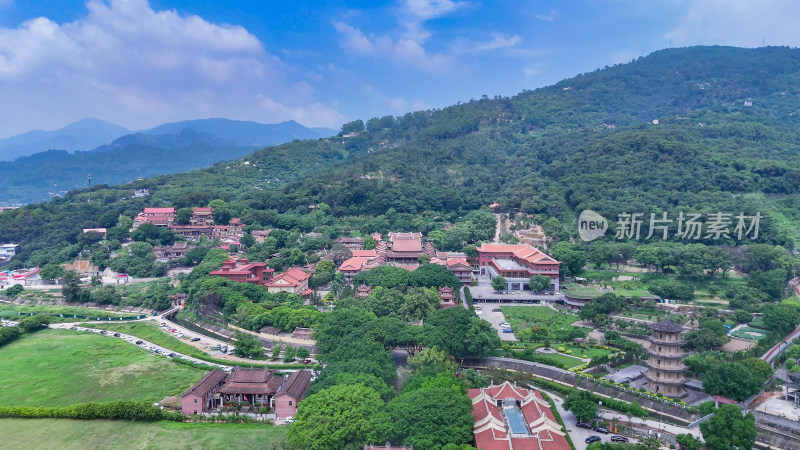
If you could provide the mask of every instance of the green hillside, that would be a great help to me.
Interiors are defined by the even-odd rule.
[[[423,224],[437,215],[454,221],[467,212],[498,200],[504,210],[516,208],[567,224],[564,233],[574,233],[574,217],[586,207],[613,219],[619,212],[668,212],[672,217],[681,211],[763,214],[758,241],[789,245],[799,238],[800,182],[798,115],[800,111],[800,50],[785,48],[744,49],[720,47],[695,47],[659,51],[633,62],[588,73],[509,98],[484,98],[442,109],[347,123],[344,132],[359,132],[358,136],[289,143],[256,152],[242,159],[183,174],[155,177],[123,187],[98,186],[92,193],[92,205],[86,204],[87,191],[75,191],[48,204],[32,205],[0,215],[1,240],[23,243],[21,259],[29,257],[34,250],[50,249],[47,254],[67,256],[81,227],[114,225],[118,214],[131,216],[146,206],[189,206],[218,197],[229,201],[231,210],[248,224],[308,231],[315,225],[303,219],[312,204],[328,203],[334,216],[364,231],[411,228],[412,223]],[[146,199],[124,199],[134,187],[147,187],[152,195]],[[339,221],[326,231],[335,233],[344,229]]]

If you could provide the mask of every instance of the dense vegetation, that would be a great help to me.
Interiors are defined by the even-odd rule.
[[[506,209],[517,208],[556,221],[549,227],[570,233],[576,212],[589,207],[613,221],[620,212],[667,213],[674,221],[679,212],[763,214],[757,241],[792,246],[799,233],[791,221],[798,218],[800,176],[796,150],[800,137],[796,131],[798,50],[783,48],[742,49],[709,47],[662,50],[633,62],[565,80],[551,87],[524,92],[512,98],[486,98],[434,111],[424,111],[348,124],[342,130],[358,132],[358,136],[328,140],[300,141],[259,151],[244,159],[185,174],[157,177],[120,187],[95,186],[92,204],[86,204],[87,191],[76,191],[46,204],[32,205],[0,215],[3,240],[22,243],[22,260],[38,249],[61,251],[76,242],[79,228],[114,224],[119,213],[131,217],[145,206],[180,205],[193,192],[233,201],[246,223],[290,229],[301,226],[310,205],[326,202],[337,222],[344,221],[362,231],[419,228],[437,217],[451,221],[496,200]],[[139,186],[149,188],[152,196],[142,199],[120,199]],[[292,212],[294,219],[277,225],[280,214]],[[735,240],[714,241],[703,236],[698,242],[734,244]],[[648,124],[657,117],[659,125]]]

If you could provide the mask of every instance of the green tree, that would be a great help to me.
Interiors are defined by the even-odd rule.
[[[536,292],[543,291],[549,287],[551,283],[551,281],[549,277],[542,275],[535,275],[530,278],[528,285],[530,290]]]
[[[735,405],[720,405],[718,411],[708,420],[700,425],[701,432],[705,441],[705,447],[711,450],[750,449],[754,447],[757,436],[754,414],[750,413],[743,415],[741,409]]]
[[[396,395],[396,391],[384,382],[384,380],[370,373],[355,373],[340,371],[331,373],[325,370],[320,378],[312,384],[307,394],[311,395],[336,385],[362,385],[374,389],[384,401],[389,401]]]
[[[235,352],[237,356],[243,357],[260,355],[262,353],[263,349],[261,342],[253,335],[249,333],[237,332],[234,336],[236,340],[236,348]]]
[[[387,404],[387,410],[394,424],[392,437],[397,441],[415,448],[439,450],[446,444],[465,444],[472,441],[472,429],[474,421],[472,414],[472,403],[466,395],[454,395],[452,389],[442,388],[412,390],[397,397]]]
[[[300,447],[315,450],[326,450],[348,446],[361,447],[366,443],[385,442],[389,436],[393,427],[384,402],[375,390],[360,384],[355,385],[336,385],[309,396],[299,403],[295,420],[287,434],[287,441]]]
[[[408,358],[408,367],[413,371],[425,376],[434,376],[439,373],[454,373],[459,366],[450,355],[436,347],[431,347],[420,352],[414,356]]]
[[[800,312],[797,307],[789,304],[781,303],[766,306],[763,311],[763,320],[768,330],[777,332],[784,335],[793,329],[800,321]]]
[[[724,339],[712,331],[707,329],[696,329],[698,330],[693,330],[686,334],[685,338],[687,347],[699,350],[707,350],[720,347],[724,344]]]
[[[22,285],[20,284],[15,284],[4,291],[3,294],[8,297],[13,298],[14,298],[21,293],[24,289]]]
[[[711,395],[719,395],[739,401],[742,401],[762,390],[764,381],[759,374],[754,373],[741,363],[732,362],[723,362],[713,367],[701,376],[704,390]]]
[[[66,271],[63,276],[62,287],[62,294],[67,302],[78,302],[81,290],[80,285],[80,278],[77,272],[73,271]]]
[[[681,450],[701,450],[703,446],[703,442],[699,439],[693,435],[688,433],[677,434],[676,439],[677,442],[680,446]]]
[[[57,264],[47,264],[41,268],[39,275],[43,279],[52,282],[58,278],[63,276],[65,271],[63,267]]]
[[[561,262],[561,274],[568,276],[576,276],[581,274],[586,263],[586,255],[583,249],[580,248],[579,244],[571,244],[565,241],[562,241],[555,245],[550,253],[552,257]]]
[[[364,250],[371,250],[375,249],[377,243],[375,239],[371,235],[367,235],[363,237],[363,239],[362,246]]]
[[[497,276],[493,278],[492,277],[491,284],[492,287],[495,292],[505,291],[506,290],[508,286],[506,278],[505,278],[501,276]]]
[[[597,415],[597,404],[594,402],[592,394],[586,391],[581,391],[570,394],[564,401],[564,408],[572,412],[580,422],[584,422],[592,420]]]
[[[190,219],[193,212],[193,208],[187,207],[177,209],[176,214],[176,223],[179,225],[187,225],[190,223]]]

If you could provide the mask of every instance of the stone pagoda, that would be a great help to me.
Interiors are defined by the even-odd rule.
[[[683,374],[688,368],[682,361],[686,354],[681,348],[685,343],[681,334],[685,329],[667,318],[657,323],[648,326],[654,331],[649,338],[651,345],[646,351],[649,357],[646,363],[648,369],[645,375],[647,382],[647,389],[651,392],[674,398],[680,398],[686,395],[684,388],[686,380]]]

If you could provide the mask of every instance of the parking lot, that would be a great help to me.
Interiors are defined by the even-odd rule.
[[[475,305],[477,315],[490,323],[495,330],[497,330],[499,336],[502,341],[516,341],[517,339],[514,333],[503,333],[503,328],[498,324],[506,321],[504,316],[497,306],[493,305]],[[481,310],[477,310],[478,306],[480,306]],[[497,311],[493,310],[497,309]]]

